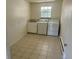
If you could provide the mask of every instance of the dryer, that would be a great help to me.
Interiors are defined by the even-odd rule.
[[[56,21],[52,21],[54,20],[48,22],[48,31],[47,35],[58,36],[59,26],[59,21],[58,20]]]

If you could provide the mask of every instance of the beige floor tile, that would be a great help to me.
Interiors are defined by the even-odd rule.
[[[25,53],[22,55],[22,59],[28,59],[31,54],[31,53],[26,52],[27,53]]]
[[[58,37],[47,36],[41,35],[32,34],[28,34],[28,35],[24,37],[24,38],[20,40],[11,47],[12,59],[62,59],[62,57],[60,49],[60,46],[59,42],[60,44]]]
[[[45,55],[40,55],[38,59],[46,59],[48,57]]]
[[[38,59],[39,55],[35,54],[34,54],[30,56],[29,59]]]
[[[47,55],[47,51],[43,50],[40,52],[40,55],[45,55],[46,56]]]

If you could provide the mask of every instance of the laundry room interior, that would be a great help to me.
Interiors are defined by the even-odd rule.
[[[71,1],[73,0],[7,0],[6,3],[6,29],[7,37],[6,35],[7,39],[6,42],[8,54],[8,59],[63,59],[64,51],[65,53],[67,57],[65,58],[70,59],[71,59],[71,48],[68,47],[71,47],[71,39],[70,41],[71,37],[71,19],[72,21],[71,16]],[[63,47],[66,46],[66,48]]]

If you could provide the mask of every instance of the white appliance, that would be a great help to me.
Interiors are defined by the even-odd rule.
[[[46,35],[47,33],[47,22],[38,22],[38,27],[37,25],[38,29],[38,33],[37,31],[38,34],[42,34]]]
[[[37,22],[28,22],[28,24],[27,28],[28,26],[27,30],[28,32],[33,33],[37,33]]]
[[[57,21],[49,21],[48,24],[48,34],[46,35],[58,36],[59,24],[59,22]]]
[[[47,23],[48,19],[41,19],[37,22],[38,24],[37,28],[38,26],[37,30],[38,29],[37,33],[40,34],[46,35],[47,33]]]
[[[57,20],[48,20],[50,21],[44,20],[45,21],[41,20],[37,22],[28,22],[28,29],[27,27],[28,30],[27,31],[31,33],[34,33],[46,35],[58,36],[59,26],[59,21]]]

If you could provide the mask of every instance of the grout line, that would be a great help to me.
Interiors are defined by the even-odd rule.
[[[34,46],[33,46],[32,50],[29,54],[28,59],[30,59],[30,55],[31,57],[33,55],[33,51],[35,51],[34,48],[35,50],[37,45],[35,44],[39,44],[39,40],[40,41],[44,42],[43,39],[42,41],[40,37],[39,39],[39,35],[37,36],[35,36],[34,39],[37,39]],[[45,58],[47,59],[48,53],[50,46],[49,48],[49,44],[47,44],[48,46],[46,53],[47,51],[46,55],[43,55],[47,57]],[[47,42],[48,40],[47,38],[46,40],[43,38],[45,41],[46,42],[49,43],[50,42]],[[59,43],[60,40],[57,40],[57,43],[60,44],[60,41]],[[47,37],[46,35],[45,37]],[[26,48],[25,47],[25,49],[26,49]],[[39,56],[40,56],[40,55],[39,54]]]

